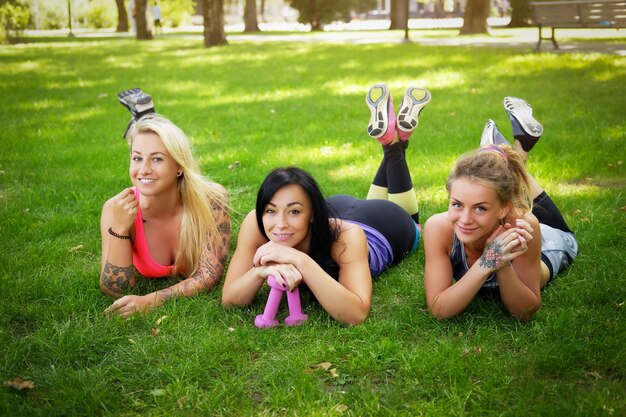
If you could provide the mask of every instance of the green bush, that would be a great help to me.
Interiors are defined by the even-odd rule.
[[[162,22],[172,27],[177,27],[184,23],[188,23],[190,20],[190,16],[193,12],[194,8],[194,0],[171,0],[166,2],[161,2],[160,5],[162,12]],[[149,3],[149,9],[154,4],[151,0]]]
[[[86,24],[88,27],[97,29],[115,27],[117,20],[116,8],[111,6],[112,0],[92,0],[89,5],[86,11]]]
[[[24,4],[19,1],[6,1],[4,2],[0,2],[0,43],[4,43],[7,41],[12,42],[19,38],[19,34],[27,27],[30,17],[29,9]]]

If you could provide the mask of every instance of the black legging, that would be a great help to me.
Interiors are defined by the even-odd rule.
[[[533,206],[532,213],[536,216],[540,223],[544,224],[565,232],[573,233],[562,216],[560,212],[554,203],[544,190],[542,193],[533,200]]]
[[[333,195],[326,200],[330,207],[330,215],[345,220],[358,222],[370,226],[382,234],[388,241],[392,249],[395,264],[403,259],[411,252],[416,236],[416,224],[406,211],[396,204],[390,201],[374,199],[370,200],[363,200],[347,195]]]

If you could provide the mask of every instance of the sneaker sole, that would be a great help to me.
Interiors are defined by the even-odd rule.
[[[139,113],[151,107],[143,108],[138,108],[138,104],[140,106],[149,104],[152,100],[151,96],[143,92],[138,88],[134,88],[132,89],[126,90],[118,94],[117,95],[119,101],[123,105],[132,113]],[[131,102],[126,100],[129,96],[133,96],[139,93],[141,94],[136,101]]]
[[[397,118],[397,125],[398,129],[406,133],[412,132],[418,126],[418,116],[421,111],[429,102],[431,98],[430,92],[426,89],[415,87],[409,87],[406,91],[403,98]]]
[[[491,119],[488,119],[488,120],[485,126],[481,135],[480,146],[484,146],[488,145],[495,144],[494,136],[494,132],[493,131],[495,126],[495,122]]]
[[[375,139],[379,139],[385,135],[388,130],[388,109],[389,91],[385,84],[377,84],[371,87],[366,96],[366,103],[370,109],[371,115],[367,129],[369,135]]]
[[[529,103],[522,99],[514,97],[505,97],[504,104],[505,109],[509,115],[515,118],[527,134],[535,138],[539,138],[543,132],[543,127],[532,115],[532,108]]]

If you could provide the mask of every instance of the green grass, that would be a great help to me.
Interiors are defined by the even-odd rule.
[[[2,131],[0,163],[0,381],[21,378],[35,383],[34,389],[20,391],[0,386],[0,415],[26,416],[109,415],[365,415],[614,416],[626,414],[625,282],[624,265],[625,229],[626,61],[621,57],[597,54],[534,54],[529,49],[420,46],[416,44],[256,43],[233,40],[229,46],[205,50],[198,37],[170,37],[142,43],[129,39],[62,39],[0,47],[0,124]],[[177,300],[148,315],[126,321],[106,319],[101,313],[112,301],[99,292],[99,214],[103,202],[128,184],[126,143],[120,138],[129,118],[114,96],[118,91],[138,85],[154,96],[158,110],[179,124],[191,138],[204,171],[231,191],[234,232],[253,203],[258,185],[270,168],[294,163],[314,173],[326,192],[364,196],[380,157],[380,148],[364,133],[369,114],[363,99],[370,84],[386,80],[398,100],[407,84],[429,87],[433,96],[407,154],[424,219],[446,208],[445,177],[456,155],[475,147],[486,119],[493,118],[507,137],[511,132],[501,101],[506,94],[528,98],[546,131],[533,152],[528,166],[558,204],[580,240],[580,255],[575,264],[544,291],[542,308],[530,323],[521,324],[507,315],[498,301],[478,299],[459,318],[437,323],[425,310],[422,250],[375,281],[370,319],[358,328],[334,323],[318,304],[303,300],[309,322],[302,327],[256,330],[252,319],[264,309],[265,292],[251,307],[226,311],[220,305],[221,288],[191,299]],[[169,284],[141,281],[136,294]]]

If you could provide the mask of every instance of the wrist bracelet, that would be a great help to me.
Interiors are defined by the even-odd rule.
[[[111,235],[117,238],[125,240],[128,240],[132,237],[129,235],[120,235],[116,233],[112,230],[112,227],[109,227],[108,232]]]

